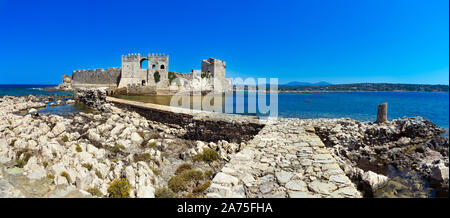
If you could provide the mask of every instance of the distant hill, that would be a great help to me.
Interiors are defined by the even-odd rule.
[[[354,84],[348,84],[326,85],[321,86],[315,85],[280,85],[279,88],[280,91],[410,91],[433,92],[449,92],[449,85],[437,85],[415,84],[402,84],[380,83],[356,83]]]
[[[294,81],[283,85],[284,86],[322,86],[333,85],[333,84],[323,81],[315,83],[303,82]]]

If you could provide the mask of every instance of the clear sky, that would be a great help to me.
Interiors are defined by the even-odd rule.
[[[32,1],[0,0],[0,84],[59,84],[63,73],[68,74],[77,69],[117,67],[121,66],[121,55],[131,53],[164,53],[170,56],[169,71],[186,72],[200,68],[201,60],[213,57],[227,61],[227,77],[277,77],[281,83],[292,81],[344,83],[365,82],[412,83],[431,84],[449,84],[449,0],[416,1],[412,0],[344,0],[246,1],[242,0],[172,1],[122,1],[68,1]]]

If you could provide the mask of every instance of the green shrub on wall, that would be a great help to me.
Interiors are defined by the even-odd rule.
[[[176,73],[170,72],[168,74],[169,84],[173,84],[171,83],[178,77],[174,74]]]
[[[160,81],[160,75],[158,71],[157,70],[154,74],[154,78],[156,84],[157,83]]]

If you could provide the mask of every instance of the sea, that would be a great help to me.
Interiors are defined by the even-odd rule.
[[[449,93],[437,92],[317,92],[315,93],[278,93],[277,99],[271,102],[269,93],[265,93],[266,101],[266,105],[275,105],[278,111],[278,117],[307,119],[316,118],[349,118],[361,121],[376,121],[378,104],[388,103],[388,120],[404,117],[412,117],[421,116],[431,121],[437,125],[447,130],[449,127]],[[259,99],[255,93],[236,93],[232,96],[233,106],[233,113],[251,115],[263,116],[268,114],[261,113],[257,108],[256,113],[249,113],[248,106],[250,102],[254,102],[258,105]],[[115,96],[120,98],[156,104],[170,105],[172,96]],[[245,109],[242,113],[237,110],[237,105],[242,105],[242,101]],[[222,100],[224,106],[226,101],[224,97]],[[256,99],[256,101],[249,101],[249,99]],[[448,130],[445,134],[448,136]],[[194,101],[191,97],[190,101]]]
[[[377,106],[382,103],[388,103],[388,120],[404,117],[410,117],[421,116],[431,121],[437,125],[447,130],[445,134],[448,137],[449,121],[449,93],[439,92],[317,92],[315,93],[278,93],[277,100],[270,102],[270,93],[262,94],[266,96],[266,104],[276,106],[278,111],[278,116],[281,117],[306,119],[315,118],[349,118],[361,121],[376,121]],[[36,95],[67,95],[72,93],[67,92],[51,91],[43,90],[43,88],[55,85],[0,85],[0,96],[23,96],[31,94]],[[255,113],[249,113],[248,107],[249,100],[259,94],[249,93],[233,94],[233,113],[242,113],[236,110],[236,106],[243,102],[245,108],[242,114],[264,116],[258,109]],[[144,102],[169,105],[172,96],[117,96],[117,97]],[[70,108],[66,108],[69,106],[61,106],[61,110],[65,111],[76,112],[80,110],[85,110],[84,107]],[[52,113],[59,113],[58,108],[53,107],[46,109]],[[256,102],[258,105],[258,98],[256,97]]]

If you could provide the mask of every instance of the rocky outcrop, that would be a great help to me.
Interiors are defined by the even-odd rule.
[[[387,177],[383,175],[377,174],[371,171],[368,171],[363,173],[360,176],[362,181],[363,189],[364,190],[370,192],[370,193],[372,196],[374,192],[386,185],[388,181],[388,177]]]
[[[62,185],[71,186],[85,192],[94,188],[99,190],[103,196],[108,196],[107,189],[108,185],[115,179],[126,177],[133,186],[129,197],[154,197],[154,190],[158,185],[159,180],[152,169],[157,169],[162,160],[161,152],[155,147],[148,146],[149,136],[158,135],[157,131],[149,127],[149,121],[135,113],[123,111],[117,108],[111,108],[112,112],[104,112],[100,114],[94,114],[80,113],[67,118],[51,114],[38,114],[33,112],[24,116],[16,115],[12,112],[42,105],[33,101],[34,99],[26,97],[5,97],[0,103],[1,112],[0,131],[1,164],[12,165],[21,168],[24,179],[39,180],[50,178],[50,185]],[[142,153],[149,153],[148,158],[135,158]],[[45,193],[41,195],[32,197],[43,197]],[[93,102],[94,106],[99,102]]]
[[[432,175],[432,169],[437,169],[437,165],[448,167],[448,151],[449,139],[440,135],[445,131],[428,120],[421,117],[415,117],[411,118],[402,118],[382,123],[361,122],[349,119],[320,119],[304,121],[313,127],[315,131],[340,162],[341,166],[345,166],[346,172],[360,187],[364,187],[366,194],[370,196],[373,191],[367,183],[362,180],[362,175],[369,170],[379,174],[386,174],[386,169],[390,166],[400,169],[413,169],[421,173],[424,178],[443,187],[448,187],[448,180],[443,180],[437,181]]]
[[[99,88],[95,89],[78,89],[74,91],[74,95],[73,100],[76,100],[75,101],[96,109],[103,112],[111,112],[111,105],[106,102],[106,88],[104,89]]]
[[[91,196],[87,191],[97,188],[101,196],[108,197],[107,186],[116,179],[125,177],[131,186],[130,197],[156,197],[159,188],[165,187],[179,165],[186,162],[192,163],[193,158],[202,153],[208,148],[217,152],[219,159],[213,163],[195,163],[196,167],[204,171],[212,169],[211,184],[202,197],[355,197],[368,196],[396,182],[385,176],[386,166],[411,167],[440,187],[448,186],[448,138],[440,137],[441,129],[423,118],[404,118],[378,124],[347,119],[314,119],[310,120],[282,119],[267,124],[255,123],[249,117],[204,114],[180,115],[162,112],[117,107],[106,100],[104,90],[80,90],[75,93],[74,100],[98,109],[92,113],[80,113],[65,117],[49,114],[40,114],[32,108],[44,107],[50,100],[33,96],[21,97],[3,97],[0,102],[0,164],[15,164],[14,172],[18,168],[24,180],[40,181],[49,180],[51,184],[42,186],[48,196],[62,196],[62,194],[49,194],[48,187],[59,185],[67,188],[57,193],[76,193]],[[9,180],[4,182],[0,176],[0,182],[12,192],[0,192],[0,196],[31,196],[22,191],[16,192]],[[26,115],[16,115],[19,110],[29,110]],[[154,121],[166,117],[171,123]],[[190,193],[182,192],[179,197]]]

